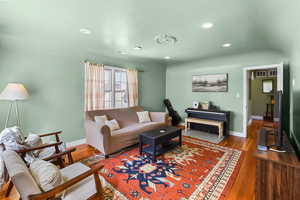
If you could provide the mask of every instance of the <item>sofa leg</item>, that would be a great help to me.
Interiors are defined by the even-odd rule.
[[[109,158],[109,155],[105,155],[105,159]]]

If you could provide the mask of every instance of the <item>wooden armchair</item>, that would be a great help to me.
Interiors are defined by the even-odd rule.
[[[73,159],[71,153],[75,151],[76,149],[75,147],[64,150],[66,151],[61,152],[59,148],[60,144],[61,146],[63,142],[61,141],[59,136],[62,132],[63,131],[59,131],[55,132],[42,134],[38,134],[41,138],[49,136],[55,136],[56,142],[54,143],[49,144],[45,144],[38,146],[16,151],[16,152],[20,154],[23,160],[26,154],[26,153],[51,147],[54,147],[55,149],[55,154],[43,159],[47,161],[52,160],[53,163],[60,166],[61,168],[65,167],[65,161],[63,157],[64,157],[65,154],[68,158],[69,163],[73,163]],[[60,155],[61,156],[56,156],[56,155]]]
[[[17,153],[13,151],[6,150],[3,154],[4,162],[10,176],[19,193],[22,200],[54,200],[57,194],[65,191],[65,194],[60,198],[63,200],[71,200],[96,199],[103,200],[103,191],[98,173],[99,170],[103,168],[103,166],[98,166],[92,169],[86,166],[81,163],[75,163],[68,166],[60,170],[62,175],[67,179],[64,183],[56,187],[51,190],[45,192],[41,191],[30,172],[25,163]]]
[[[56,142],[55,143],[47,144],[43,144],[39,146],[15,151],[22,157],[23,161],[27,153],[38,150],[42,150],[42,149],[54,147],[55,149],[55,153],[47,158],[43,158],[43,160],[48,161],[50,161],[55,164],[63,168],[66,166],[66,162],[64,158],[66,155],[68,159],[68,164],[73,164],[74,160],[73,162],[72,152],[76,151],[76,147],[69,148],[63,151],[60,151],[59,146],[63,143],[60,139],[59,134],[63,133],[61,132],[63,131],[59,131],[55,132],[42,134],[39,134],[40,137],[54,136],[56,140]],[[6,192],[5,193],[5,197],[8,197],[13,187],[13,185],[12,181],[9,181]],[[5,150],[5,146],[4,144],[0,144],[4,150]]]

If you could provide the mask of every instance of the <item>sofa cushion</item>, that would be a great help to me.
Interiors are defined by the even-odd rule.
[[[85,112],[85,117],[87,120],[91,120],[94,121],[94,117],[97,116],[107,115],[108,120],[115,119],[117,120],[121,128],[125,127],[132,124],[138,123],[138,118],[136,112],[144,111],[143,110],[143,108],[138,106],[134,107],[127,108],[113,109],[105,110],[89,111]]]
[[[109,120],[105,121],[105,124],[109,127],[111,131],[118,130],[120,129],[120,127],[117,121],[118,120],[112,119],[114,120]]]
[[[103,116],[95,116],[94,119],[96,123],[100,124],[104,124],[106,120],[107,122],[108,119],[106,115],[101,115]]]
[[[137,112],[138,120],[139,118],[139,123],[142,123],[151,122],[150,115],[149,117],[149,112],[147,111],[143,111],[141,112]]]
[[[133,124],[129,126],[122,128],[118,130],[114,131],[111,133],[113,137],[115,136],[127,134],[125,135],[134,135],[139,134],[143,132],[159,128],[166,125],[164,123],[156,122],[148,122],[146,123],[139,123]]]

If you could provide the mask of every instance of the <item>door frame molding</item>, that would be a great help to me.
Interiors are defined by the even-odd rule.
[[[248,101],[249,91],[248,72],[254,70],[264,69],[277,68],[277,91],[280,90],[284,91],[283,90],[283,61],[282,63],[276,64],[264,65],[256,66],[252,66],[244,67],[243,70],[243,131],[244,137],[247,137],[247,133],[248,117]]]

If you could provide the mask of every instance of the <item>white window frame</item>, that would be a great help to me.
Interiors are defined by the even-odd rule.
[[[112,97],[111,102],[111,107],[109,108],[104,108],[107,109],[113,109],[118,107],[116,107],[115,96],[115,72],[118,71],[125,72],[126,74],[126,69],[118,67],[110,66],[105,65],[104,68],[104,70],[111,70],[111,90],[109,90],[112,94],[111,99]],[[126,86],[127,98],[128,98],[128,80],[126,76],[126,82],[127,82]],[[105,92],[107,92],[106,88],[104,88],[105,90]],[[129,99],[127,99],[127,101],[128,103]],[[129,102],[128,105],[127,107],[129,107]],[[122,107],[120,108],[124,108],[126,107]]]

